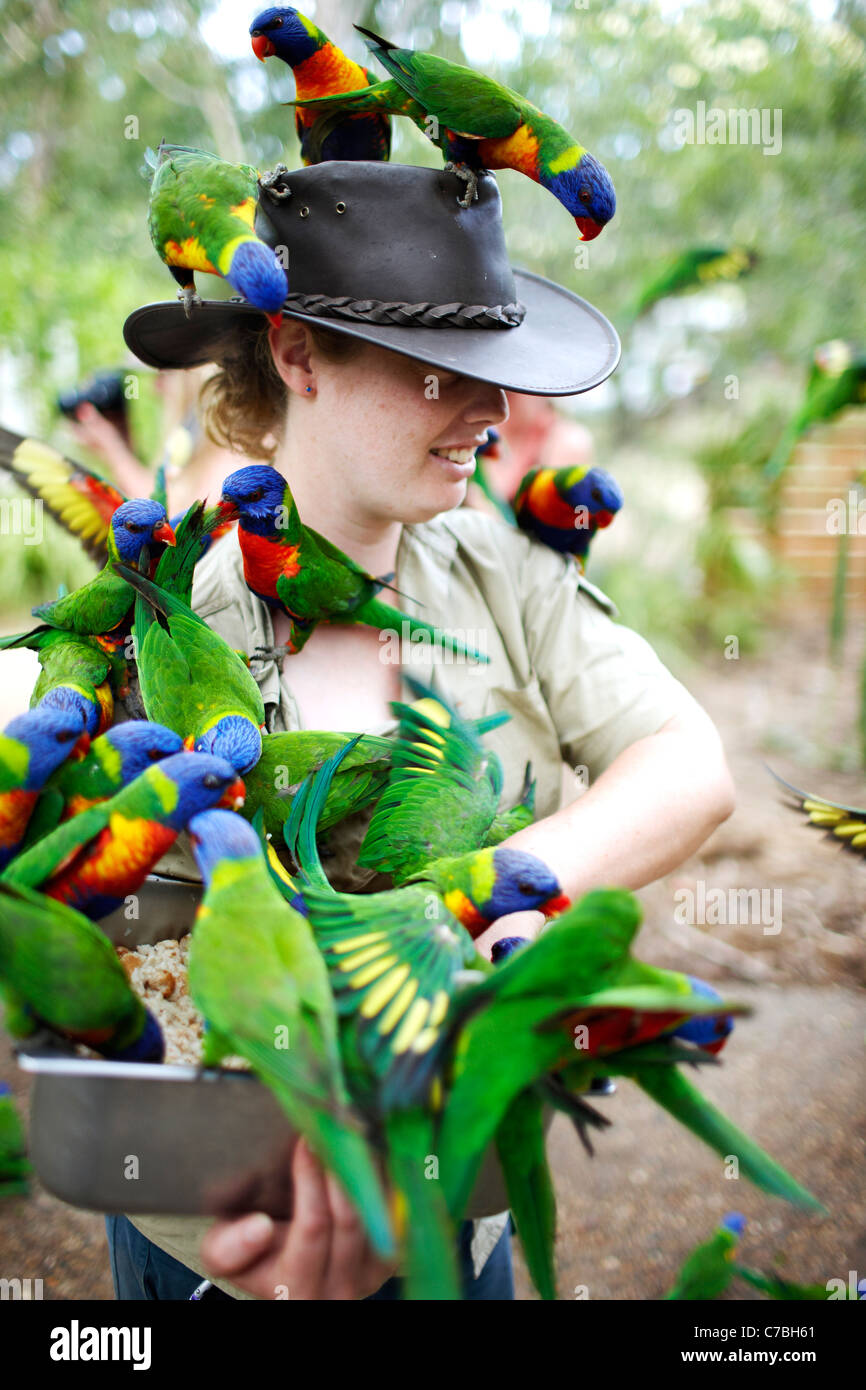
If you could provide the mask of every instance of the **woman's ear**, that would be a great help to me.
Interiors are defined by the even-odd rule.
[[[310,395],[315,384],[311,358],[311,337],[307,326],[295,320],[283,319],[278,327],[271,327],[268,332],[268,341],[276,370],[288,389],[300,395]]]

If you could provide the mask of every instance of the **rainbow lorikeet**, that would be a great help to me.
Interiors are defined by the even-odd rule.
[[[334,774],[355,740],[301,785],[284,829],[286,843],[305,880],[301,889],[305,907],[330,973],[339,1011],[351,1022],[352,1048],[361,1069],[376,1078],[376,1106],[409,1106],[424,1100],[434,1077],[438,1055],[446,1039],[442,1025],[464,970],[484,967],[465,928],[465,917],[484,924],[517,909],[563,902],[556,879],[536,857],[504,848],[478,851],[432,864],[399,889],[367,894],[336,894],[323,872],[316,844],[317,823]],[[475,879],[480,858],[482,889],[477,891]]]
[[[477,194],[477,172],[482,169],[516,169],[549,190],[574,218],[581,241],[595,238],[614,215],[616,202],[613,184],[604,166],[579,144],[567,130],[518,93],[469,68],[429,54],[397,46],[356,24],[371,52],[389,72],[391,79],[351,93],[303,103],[310,113],[319,109],[335,113],[335,119],[344,119],[347,112],[374,112],[406,115],[441,148],[447,160],[446,167],[468,182],[463,205],[468,206]],[[329,129],[325,121],[318,134],[321,140]]]
[[[810,1285],[798,1284],[775,1275],[768,1275],[735,1263],[734,1270],[737,1277],[772,1299],[787,1301],[806,1301],[853,1300],[862,1301],[866,1296],[866,1279],[859,1279],[856,1291],[849,1287],[842,1290],[835,1289],[831,1292],[828,1282]]]
[[[28,826],[24,842],[28,846],[55,829],[59,823],[114,795],[153,764],[182,750],[183,744],[179,735],[161,725],[144,720],[132,720],[113,726],[93,741],[81,757],[68,760],[50,776],[44,786]]]
[[[496,844],[514,821],[523,822],[523,814],[508,813],[495,824],[502,787],[502,766],[496,753],[483,747],[473,726],[428,688],[407,675],[403,679],[418,699],[412,706],[394,700],[390,706],[400,722],[398,736],[394,743],[388,785],[380,798],[359,853],[358,863],[389,874],[399,884],[414,876],[433,861],[458,855],[488,844],[491,830]],[[529,797],[524,787],[524,809]],[[534,884],[527,895],[534,896]]]
[[[153,171],[148,222],[152,243],[180,287],[187,315],[197,299],[193,272],[197,270],[223,276],[239,294],[264,312],[274,326],[281,322],[281,310],[288,292],[287,274],[274,251],[254,233],[254,223],[258,197],[258,176],[256,170],[246,164],[233,164],[203,150],[162,142],[155,156],[149,149],[145,158]]]
[[[387,1205],[362,1126],[351,1107],[340,1060],[336,1012],[325,966],[306,920],[285,902],[272,885],[255,831],[239,817],[212,809],[194,817],[189,826],[192,848],[206,888],[190,944],[188,977],[191,994],[206,1019],[204,1065],[216,1065],[225,1055],[241,1054],[273,1092],[291,1121],[325,1165],[334,1172],[357,1207],[373,1245],[383,1255],[394,1249]]]
[[[577,466],[563,469],[538,468],[530,470],[520,482],[514,501],[514,508],[518,526],[530,535],[560,553],[573,555],[583,571],[590,543],[598,529],[608,527],[623,504],[622,490],[611,475],[598,467]]]
[[[90,558],[102,567],[109,560],[107,542],[111,520],[118,508],[130,500],[122,491],[95,471],[71,459],[44,442],[0,428],[0,469],[7,471],[17,484],[41,502],[56,521],[77,538]],[[234,524],[207,514],[202,523],[201,555]],[[160,490],[159,470],[152,500],[166,504]],[[185,514],[181,513],[169,523],[175,531]]]
[[[72,1042],[81,1043],[118,1060],[162,1062],[163,1041],[159,1025],[132,989],[109,939],[82,914],[25,886],[0,881],[0,984],[6,1004],[6,1025],[15,1036],[28,1036],[42,1025]]]
[[[194,750],[224,758],[241,773],[254,766],[260,756],[265,713],[261,692],[244,660],[180,599],[123,565],[116,569],[138,593],[133,629],[139,685],[147,716],[177,731]]]
[[[146,499],[136,499],[120,505],[113,514],[108,528],[107,543],[108,559],[103,569],[85,585],[62,597],[33,609],[33,614],[49,626],[83,636],[100,636],[111,633],[125,621],[132,606],[133,594],[126,582],[114,572],[114,563],[121,562],[132,568],[148,568],[155,544],[162,542],[174,546],[175,537],[162,504]]]
[[[0,870],[9,863],[21,845],[42,788],[50,776],[74,751],[84,730],[80,711],[42,707],[30,711],[12,720],[0,735]]]
[[[268,56],[276,56],[292,68],[298,104],[295,117],[295,128],[300,143],[302,162],[308,165],[324,160],[364,160],[385,161],[390,157],[391,123],[387,113],[362,115],[348,113],[323,141],[317,156],[311,148],[310,131],[321,113],[307,111],[302,104],[304,100],[343,91],[353,91],[373,83],[375,79],[371,73],[346,55],[312,21],[295,9],[287,7],[271,7],[255,16],[249,29],[253,52],[263,63]]]
[[[721,1222],[709,1239],[695,1248],[685,1261],[674,1285],[665,1297],[669,1300],[709,1300],[717,1297],[726,1290],[735,1276],[734,1254],[746,1224],[745,1218],[739,1212],[730,1212],[724,1216]]]
[[[247,793],[242,815],[251,820],[261,808],[266,833],[279,834],[291,810],[294,794],[308,774],[316,771],[351,739],[351,734],[320,730],[297,730],[263,735],[261,756],[255,766],[243,776]],[[393,740],[375,735],[364,735],[343,762],[331,784],[328,797],[319,820],[319,832],[326,830],[378,797],[388,778]]]
[[[118,661],[93,639],[46,626],[0,639],[0,651],[25,647],[38,653],[41,671],[31,697],[31,708],[43,703],[48,706],[77,709],[81,714],[85,730],[93,738],[110,726],[114,710],[114,699],[110,676],[118,668],[125,673],[125,662]]]
[[[26,1154],[26,1147],[23,1129],[9,1085],[0,1080],[0,1198],[26,1194],[29,1190],[28,1175],[32,1169]]]
[[[810,823],[823,829],[837,838],[845,847],[866,855],[866,808],[858,808],[830,801],[795,787],[768,769],[777,781],[796,798],[797,807],[807,814]]]
[[[0,880],[36,889],[97,919],[117,909],[128,895],[134,894],[192,816],[218,803],[235,805],[243,796],[243,784],[229,763],[209,755],[184,751],[153,764],[110,799],[93,805],[70,819],[11,861]]]
[[[630,1074],[625,1059],[646,1058],[654,1045],[661,1059],[697,1060],[704,1055],[668,1039],[660,1043],[644,1040],[691,1015],[742,1012],[740,1006],[709,999],[688,987],[687,977],[649,967],[631,957],[630,947],[642,918],[638,902],[625,890],[601,890],[587,895],[529,945],[516,952],[457,998],[449,1022],[454,1041],[453,1074],[437,1148],[443,1173],[448,1168],[447,1189],[452,1211],[462,1212],[484,1152],[514,1097],[546,1075],[559,1073],[573,1093],[585,1091],[594,1075]],[[742,1172],[770,1190],[814,1202],[753,1145],[741,1135],[742,1145],[721,1151],[740,1154]],[[674,1091],[655,1085],[653,1069],[633,1073],[640,1084],[689,1125],[693,1119]],[[694,1130],[712,1144],[713,1127],[729,1124],[710,1107],[695,1091],[694,1108],[703,1110]],[[507,1068],[492,1062],[501,1051],[503,1037],[509,1037]],[[642,1027],[622,1026],[631,1015],[639,1016]],[[612,1017],[615,1027],[606,1031],[605,1017]],[[655,1066],[655,1073],[666,1073],[672,1068]],[[642,1023],[656,1014],[658,1024]],[[583,1022],[587,1034],[574,1031]]]
[[[784,470],[794,446],[801,436],[815,424],[832,419],[848,406],[866,405],[866,352],[858,351],[850,344],[842,340],[832,340],[818,346],[815,351],[802,402],[764,468],[768,478],[776,478]]]
[[[319,533],[303,524],[286,480],[271,466],[253,465],[234,472],[224,479],[220,507],[224,518],[237,516],[245,579],[250,590],[271,607],[280,609],[290,617],[292,626],[288,648],[275,650],[280,654],[300,652],[320,621],[358,623],[378,628],[424,635],[449,649],[485,662],[489,660],[438,628],[386,604],[375,596],[386,580],[374,578]]]
[[[750,249],[736,245],[729,248],[715,246],[690,248],[669,261],[641,290],[630,313],[632,319],[639,317],[661,300],[693,288],[704,287],[723,281],[733,281],[750,272],[758,262],[759,256]]]

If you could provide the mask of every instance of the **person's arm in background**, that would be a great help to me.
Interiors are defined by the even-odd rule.
[[[573,900],[601,885],[640,888],[671,871],[689,857],[734,810],[735,789],[719,736],[708,715],[637,633],[612,619],[609,600],[584,588],[575,566],[534,542],[522,542],[525,562],[520,580],[527,647],[545,699],[559,733],[565,761],[580,768],[589,788],[575,801],[502,842],[537,854],[556,872],[564,890]],[[501,928],[496,923],[478,939],[479,949],[488,950],[499,936],[515,934],[512,918]],[[519,934],[533,934],[542,926],[537,916],[521,921]]]
[[[83,402],[77,407],[75,420],[66,422],[75,440],[91,451],[106,468],[112,480],[130,498],[149,497],[154,487],[154,475],[133,453],[120,431],[89,402]]]

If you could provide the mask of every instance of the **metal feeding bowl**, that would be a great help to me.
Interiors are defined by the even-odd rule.
[[[75,1206],[105,1212],[228,1216],[259,1209],[280,1220],[292,1216],[291,1157],[297,1137],[270,1090],[248,1072],[198,1069],[194,1066],[126,1063],[80,1057],[43,1037],[18,1049],[19,1066],[33,1076],[29,1155],[42,1184],[54,1195]],[[128,920],[121,909],[99,924],[114,943],[129,947],[182,936],[190,929],[201,894],[200,884],[151,876],[141,890],[142,920]],[[502,1212],[509,1204],[496,1154],[490,1149],[466,1214],[474,1218]]]

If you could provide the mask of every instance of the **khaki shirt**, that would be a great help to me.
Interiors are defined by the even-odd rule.
[[[632,743],[659,730],[673,715],[699,707],[640,635],[612,620],[618,613],[611,600],[582,576],[575,565],[496,518],[464,508],[401,531],[394,586],[424,607],[395,599],[406,610],[450,632],[490,657],[489,665],[470,661],[424,643],[404,644],[404,668],[440,691],[468,718],[507,710],[512,719],[484,738],[502,760],[504,782],[502,808],[519,800],[527,760],[536,780],[536,815],[539,820],[553,814],[563,802],[563,760],[579,771],[581,781],[593,781]],[[274,643],[270,613],[245,585],[237,535],[235,531],[212,548],[197,567],[192,606],[232,647],[250,653]],[[136,1216],[130,1219],[152,1240],[194,1270],[199,1267],[198,1243],[211,1221],[196,1217]],[[252,668],[262,692],[269,731],[301,728],[298,708],[291,691],[291,658],[281,674],[273,662]],[[370,810],[340,826],[340,843],[327,867],[335,885],[345,891],[369,888],[373,877],[354,863]],[[159,872],[195,879],[200,878],[187,846],[181,840],[160,863]],[[476,1223],[476,1271],[504,1223],[494,1218]],[[395,637],[382,636],[385,659],[399,659]],[[214,1281],[237,1298],[251,1297],[226,1281]]]

